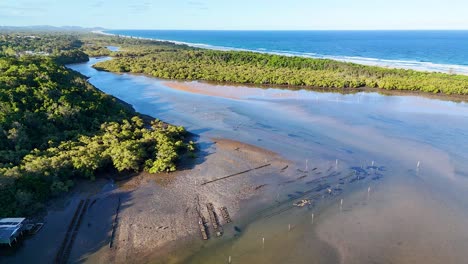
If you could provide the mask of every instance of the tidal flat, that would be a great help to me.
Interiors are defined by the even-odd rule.
[[[198,135],[202,149],[220,138],[232,140],[266,150],[289,166],[283,171],[277,169],[284,164],[279,164],[267,173],[251,173],[238,177],[249,181],[250,188],[263,187],[238,202],[233,223],[226,225],[223,238],[212,237],[208,242],[202,242],[198,230],[193,232],[196,241],[176,248],[172,256],[188,256],[173,262],[208,263],[232,262],[281,263],[330,263],[339,260],[343,263],[393,263],[436,262],[461,263],[467,256],[462,247],[468,240],[468,228],[462,224],[467,220],[468,196],[465,191],[468,186],[468,150],[462,146],[468,145],[468,104],[413,96],[390,96],[366,92],[343,94],[298,90],[270,89],[188,82],[167,81],[127,74],[120,75],[96,71],[90,67],[95,61],[73,67],[90,78],[90,82],[100,89],[131,104],[140,112],[158,117],[167,122],[185,126],[189,131]],[[292,203],[303,198],[314,200],[314,205],[306,208],[291,208]],[[207,166],[207,170],[215,178],[229,174],[216,172],[216,167]],[[215,183],[221,186],[232,183],[232,178]],[[247,168],[261,164],[247,161]],[[320,183],[328,188],[316,191]],[[148,262],[158,261],[149,254]]]
[[[84,263],[395,263],[463,263],[468,256],[464,247],[468,242],[468,227],[464,224],[468,219],[468,163],[468,105],[464,103],[401,95],[389,96],[371,92],[345,94],[271,88],[260,88],[162,80],[138,75],[109,73],[95,70],[92,65],[102,59],[92,59],[89,63],[70,65],[73,69],[89,77],[89,81],[99,89],[130,104],[140,113],[157,117],[166,122],[183,126],[198,137],[199,152],[197,157],[183,166],[178,173],[157,176],[142,174],[97,192],[97,200],[87,215],[71,254],[70,261]],[[222,237],[216,237],[205,203],[214,203],[223,231]],[[202,240],[198,223],[200,214],[206,216],[209,241]],[[232,217],[232,223],[225,223],[218,210],[225,205]],[[115,234],[111,239],[116,206],[120,198],[121,207]],[[42,255],[37,252],[7,260],[31,260]],[[305,199],[310,201],[310,205],[298,208],[292,204]],[[55,245],[43,245],[52,256]],[[27,248],[40,243],[32,240],[24,243]],[[116,244],[113,248],[108,248],[111,240]]]

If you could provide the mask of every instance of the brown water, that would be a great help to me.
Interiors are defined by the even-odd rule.
[[[468,193],[468,106],[464,103],[455,103],[410,96],[385,96],[374,93],[340,94],[238,87],[226,87],[195,83],[195,90],[191,90],[190,83],[184,83],[182,89],[169,88],[165,81],[140,76],[122,75],[96,71],[89,66],[96,61],[72,67],[90,77],[90,81],[98,88],[131,104],[140,112],[159,117],[168,122],[185,126],[191,131],[200,135],[200,146],[210,142],[213,137],[228,138],[252,144],[278,153],[295,163],[294,169],[308,170],[306,179],[282,185],[280,179],[258,179],[271,184],[263,193],[243,205],[245,217],[225,227],[226,234],[220,239],[214,238],[207,242],[196,241],[190,246],[183,246],[177,254],[189,256],[186,263],[228,263],[230,256],[233,263],[464,263],[468,256],[465,249],[468,244]],[[314,197],[317,203],[309,208],[290,208],[293,201],[316,185],[307,184],[310,179],[341,172],[325,180],[330,187],[344,189],[329,197],[324,190],[310,193],[303,197]],[[365,168],[361,175],[367,178],[351,182],[349,178],[340,185],[340,178],[358,172],[360,167]],[[383,166],[380,171],[372,168],[372,161],[377,166]],[[171,83],[173,87],[181,84]]]

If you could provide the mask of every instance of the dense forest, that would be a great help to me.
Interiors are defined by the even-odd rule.
[[[157,120],[145,121],[129,106],[101,92],[87,82],[85,77],[68,69],[61,64],[70,62],[57,54],[82,52],[83,43],[74,37],[54,38],[57,42],[51,43],[43,41],[46,37],[9,39],[2,35],[0,59],[0,217],[9,216],[31,215],[41,209],[49,198],[67,191],[73,186],[76,179],[92,179],[101,172],[125,173],[144,170],[152,173],[175,170],[181,152],[193,150],[193,143],[188,142],[184,128],[169,125]],[[76,48],[68,47],[77,44]],[[23,51],[31,51],[27,55]],[[34,40],[42,41],[35,44]]]
[[[368,66],[325,59],[318,59],[275,55],[241,51],[221,51],[190,48],[186,46],[154,41],[139,41],[133,39],[131,44],[123,45],[121,51],[113,54],[114,59],[96,64],[97,69],[115,72],[123,72],[142,73],[160,78],[175,79],[201,80],[249,84],[280,85],[326,88],[360,88],[365,87],[392,90],[404,90],[463,95],[468,95],[468,76],[397,69]]]

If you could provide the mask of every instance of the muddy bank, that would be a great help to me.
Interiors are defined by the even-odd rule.
[[[81,188],[49,209],[43,229],[36,235],[22,243],[17,250],[8,255],[2,254],[0,262],[11,263],[27,263],[39,259],[47,260],[51,262],[55,259],[80,200],[89,199],[88,204],[69,254],[69,262],[102,263],[154,263],[155,259],[163,263],[179,263],[203,246],[198,223],[198,210],[208,219],[206,203],[213,203],[222,223],[219,207],[226,207],[233,221],[237,221],[243,217],[240,203],[263,191],[255,187],[265,178],[277,177],[281,169],[291,163],[274,153],[254,146],[234,141],[217,138],[200,152],[200,156],[176,173],[154,175],[143,173],[124,181],[115,183],[102,180],[97,183],[87,183]],[[202,186],[202,183],[228,175],[251,169],[265,164],[269,166]],[[209,228],[210,239],[215,239],[214,231]],[[173,253],[181,248],[186,248],[181,252]]]
[[[157,175],[141,174],[125,182],[118,183],[118,189],[111,195],[98,199],[88,216],[91,225],[81,232],[73,255],[75,260],[93,263],[144,263],[148,262],[169,263],[180,263],[183,259],[204,246],[202,241],[198,223],[198,210],[208,219],[206,203],[212,203],[217,210],[224,205],[228,210],[233,221],[238,221],[243,215],[240,204],[243,200],[247,200],[262,190],[255,189],[258,180],[264,177],[272,177],[289,163],[273,153],[253,146],[230,140],[217,139],[209,148],[205,149],[206,155],[198,158],[194,167],[166,175]],[[105,215],[105,211],[101,210],[106,204],[115,209],[120,198],[120,208],[116,230],[112,248],[96,241],[93,237],[100,225],[95,225],[91,219],[97,219],[102,211]],[[266,164],[271,164],[252,173],[246,173],[227,179],[208,184],[201,185],[205,182],[227,175]],[[107,223],[107,235],[111,236],[112,223]],[[209,225],[210,239],[216,239],[213,231]],[[102,218],[113,219],[115,214],[107,214]],[[185,248],[182,252],[177,249]]]

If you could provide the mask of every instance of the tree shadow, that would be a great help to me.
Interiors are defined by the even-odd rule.
[[[197,133],[204,132],[211,130],[207,128],[205,129],[199,129],[190,133],[190,138],[196,145],[196,151],[193,153],[184,153],[181,157],[177,164],[177,170],[180,171],[190,170],[206,161],[207,157],[211,155],[210,150],[215,143],[214,142],[200,141],[200,138]],[[196,131],[197,134],[194,134]]]

